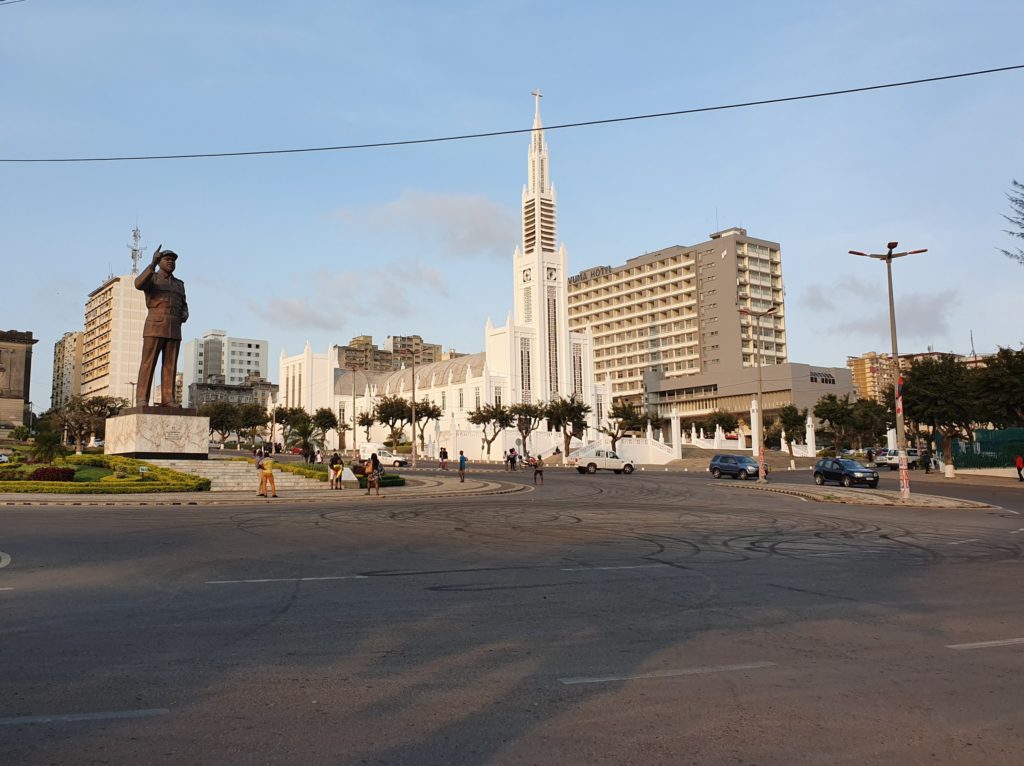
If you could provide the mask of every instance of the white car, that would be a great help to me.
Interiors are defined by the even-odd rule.
[[[634,470],[633,463],[617,456],[615,452],[611,450],[597,449],[593,455],[569,459],[568,465],[575,468],[580,473],[595,473],[599,470],[610,470],[617,474],[631,474]]]

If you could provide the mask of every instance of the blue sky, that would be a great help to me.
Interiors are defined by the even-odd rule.
[[[0,158],[212,152],[362,143],[530,127],[538,86],[545,125],[810,93],[1024,63],[1019,43],[1024,7],[1018,0],[961,2],[546,2],[196,2],[150,3],[30,0],[0,8]],[[1011,179],[1024,180],[1024,71],[774,106],[550,132],[551,172],[559,197],[559,232],[574,272],[676,244],[694,244],[718,228],[737,225],[782,244],[791,360],[842,366],[846,356],[889,347],[884,267],[846,254],[849,249],[878,250],[890,239],[931,252],[897,262],[895,276],[901,350],[969,350],[972,329],[978,352],[1023,342],[1016,315],[1024,271],[996,250],[1011,245],[1002,216]],[[40,338],[33,368],[33,400],[41,410],[49,400],[52,345],[66,330],[81,329],[85,296],[110,273],[127,273],[130,230],[138,222],[149,253],[159,243],[178,252],[191,308],[186,338],[212,328],[270,340],[273,354],[299,352],[308,339],[319,352],[356,334],[411,334],[467,352],[482,350],[485,318],[502,323],[511,306],[511,255],[518,238],[519,195],[526,178],[527,135],[421,146],[267,157],[86,164],[0,164],[0,256],[5,281],[0,328],[31,330]]]

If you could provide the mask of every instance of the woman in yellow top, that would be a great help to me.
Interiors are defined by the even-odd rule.
[[[257,466],[261,471],[259,492],[258,496],[263,497],[267,497],[267,489],[269,488],[272,497],[278,497],[276,493],[276,486],[273,474],[273,459],[269,457],[263,457],[258,461]]]

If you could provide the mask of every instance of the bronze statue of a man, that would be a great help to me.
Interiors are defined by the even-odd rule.
[[[175,406],[175,377],[181,338],[181,325],[188,320],[188,310],[183,282],[173,276],[178,256],[172,250],[163,251],[159,245],[153,255],[151,264],[136,278],[135,287],[145,293],[148,312],[144,327],[142,358],[137,380],[136,395],[136,406],[145,406],[148,402],[158,357],[162,355],[161,376],[161,405],[166,406]]]

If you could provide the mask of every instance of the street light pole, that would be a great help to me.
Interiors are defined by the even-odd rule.
[[[757,416],[756,433],[758,441],[758,483],[767,483],[767,474],[764,450],[764,438],[763,427],[764,421],[762,407],[763,385],[760,355],[761,317],[774,315],[779,307],[773,306],[761,312],[746,308],[741,308],[739,313],[753,317],[755,321],[756,334],[755,341],[755,362],[757,369]]]
[[[919,249],[895,253],[898,242],[887,242],[887,253],[867,253],[850,250],[850,254],[882,260],[886,263],[890,320],[890,328],[892,352],[894,397],[896,416],[897,447],[899,454],[900,485],[901,499],[906,500],[910,498],[910,485],[906,451],[905,426],[902,398],[902,376],[900,368],[898,349],[892,275],[892,259],[912,254],[926,253],[928,249]]]

